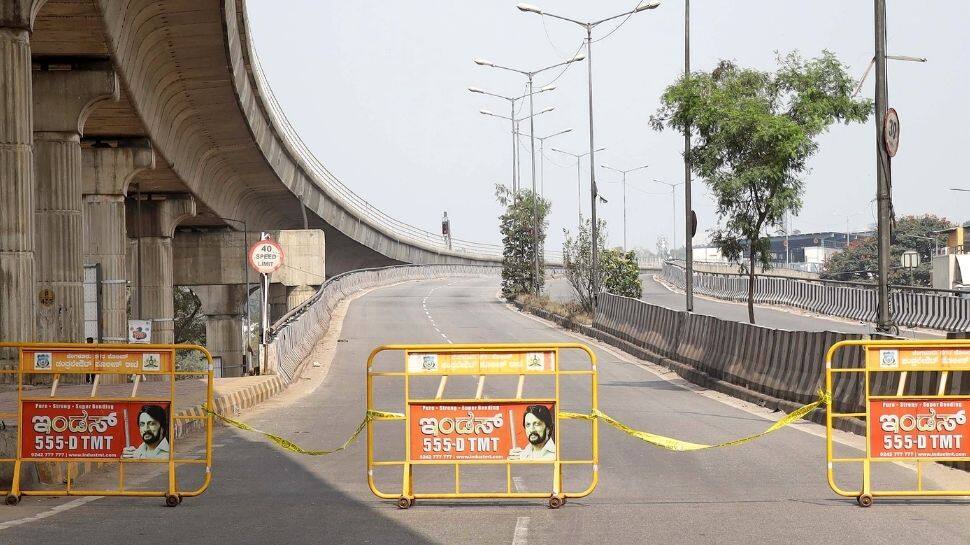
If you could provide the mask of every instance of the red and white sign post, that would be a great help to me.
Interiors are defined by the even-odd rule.
[[[261,286],[263,293],[261,320],[263,355],[263,369],[266,368],[267,349],[266,351],[269,315],[268,304],[269,275],[278,270],[283,264],[284,256],[281,246],[271,238],[269,234],[264,233],[261,240],[254,244],[249,250],[249,264],[257,273],[261,274]]]

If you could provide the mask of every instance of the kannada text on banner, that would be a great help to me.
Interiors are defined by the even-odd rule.
[[[555,426],[556,409],[554,401],[493,402],[476,402],[409,403],[410,461],[509,460],[526,460],[553,461],[557,459]]]
[[[39,459],[47,458],[62,459],[111,459],[128,458],[169,459],[169,417],[170,403],[166,401],[136,400],[122,402],[91,400],[52,400],[48,401],[24,400],[22,404],[22,430],[21,457]]]
[[[875,371],[914,371],[938,369],[943,370],[949,370],[970,369],[970,349],[942,348],[922,348],[918,347],[900,348],[885,348],[871,347],[866,350],[866,358],[868,369]]]
[[[23,350],[21,361],[21,370],[30,373],[92,373],[96,372],[136,374],[167,373],[171,371],[175,351],[146,349],[99,351],[88,351],[65,349],[45,349],[43,350]]]
[[[409,353],[407,359],[407,368],[409,373],[444,374],[517,374],[551,372],[556,370],[555,351],[538,351],[536,352],[498,352],[440,353]]]
[[[967,444],[967,435],[970,431],[970,427],[967,423],[967,413],[970,408],[970,399],[906,399],[902,400],[872,400],[869,405],[870,437],[870,457],[875,458],[949,458],[970,457],[970,449]]]

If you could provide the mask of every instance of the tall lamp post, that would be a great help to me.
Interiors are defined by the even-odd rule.
[[[627,250],[627,220],[626,177],[627,173],[647,168],[650,165],[643,165],[635,168],[624,170],[614,168],[601,163],[601,167],[606,169],[615,171],[621,173],[622,177],[623,205],[623,249],[625,253]]]
[[[594,313],[595,311],[595,300],[599,292],[598,280],[599,270],[597,241],[598,229],[596,211],[597,189],[595,178],[595,158],[592,77],[592,30],[602,23],[660,6],[660,1],[652,1],[639,5],[633,10],[595,21],[589,21],[585,22],[545,12],[538,8],[529,4],[521,3],[517,5],[518,9],[524,12],[534,13],[573,23],[585,28],[586,34],[588,77],[589,129],[589,140],[591,196],[591,219],[592,223],[591,240],[591,257],[593,270],[591,287],[594,298]]]
[[[684,130],[684,173],[685,195],[685,308],[686,312],[693,312],[693,259],[692,242],[695,223],[693,218],[691,173],[689,156],[691,149],[691,128],[689,124]],[[684,35],[684,70],[685,78],[690,77],[690,25],[689,21],[690,9],[690,0],[685,0]]]
[[[539,179],[540,195],[544,195],[544,140],[572,132],[573,128],[569,128],[550,134],[544,137],[535,137],[539,142],[539,154],[540,160]]]
[[[571,59],[531,71],[517,69],[497,64],[484,59],[477,59],[473,62],[479,65],[514,72],[526,76],[528,85],[528,92],[530,112],[529,118],[530,126],[531,171],[533,200],[533,240],[534,248],[533,271],[533,289],[537,295],[539,291],[540,268],[539,241],[538,196],[536,182],[534,113],[534,96],[533,85],[535,76],[548,70],[585,59],[583,55],[578,55]]]
[[[685,182],[671,183],[656,179],[653,180],[653,182],[662,184],[667,186],[671,189],[672,205],[672,212],[673,216],[672,221],[673,226],[671,243],[672,249],[676,249],[676,199],[675,190],[677,186],[684,185]],[[690,233],[688,232],[686,237],[689,242],[690,237]]]
[[[530,95],[526,94],[516,97],[510,97],[491,92],[475,87],[467,87],[468,91],[476,93],[503,99],[509,101],[511,110],[510,117],[506,118],[512,120],[512,168],[513,172],[512,183],[513,194],[518,193],[519,185],[518,179],[517,142],[518,131],[517,122],[513,119],[515,115],[515,105],[517,101],[529,96]],[[557,87],[549,85],[539,89],[536,94],[553,90]]]
[[[578,207],[578,225],[581,229],[582,224],[581,207],[582,196],[581,185],[581,159],[591,154],[588,152],[581,154],[576,154],[555,148],[551,148],[551,150],[562,154],[570,156],[576,159],[577,173],[577,193],[578,199],[577,203]],[[606,150],[605,146],[594,150],[598,152]]]

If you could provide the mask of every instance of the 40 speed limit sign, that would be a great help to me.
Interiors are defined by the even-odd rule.
[[[256,242],[249,250],[249,262],[251,266],[256,272],[266,275],[271,274],[276,271],[282,266],[284,257],[281,246],[275,241],[269,238]]]

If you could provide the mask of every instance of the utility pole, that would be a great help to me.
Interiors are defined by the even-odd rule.
[[[692,210],[692,186],[689,156],[691,149],[691,127],[686,126],[684,136],[684,160],[685,214],[685,308],[687,312],[693,312],[693,260],[692,243],[694,224],[694,216]],[[685,30],[684,34],[685,40],[685,64],[684,71],[686,79],[690,76],[690,44],[689,25],[690,0],[685,0]]]
[[[891,221],[891,161],[884,143],[883,131],[885,115],[888,107],[888,90],[886,64],[886,0],[874,0],[875,26],[875,111],[877,166],[878,244],[878,299],[877,330],[884,333],[894,331],[894,326],[890,306],[888,278],[890,267]]]

